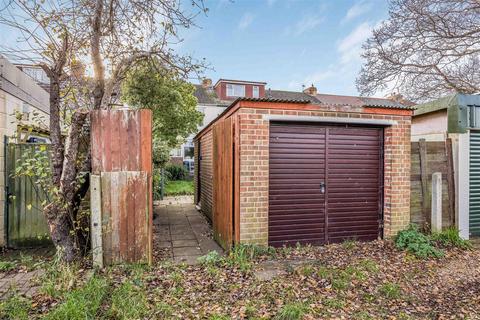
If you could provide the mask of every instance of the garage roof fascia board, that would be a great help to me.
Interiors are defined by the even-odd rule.
[[[316,111],[326,107],[328,108],[331,105],[321,104],[313,104],[308,100],[293,100],[285,99],[263,98],[250,98],[240,97],[235,100],[220,114],[194,137],[194,140],[197,140],[210,130],[212,125],[222,118],[226,118],[236,111],[240,108],[276,109],[285,109],[309,111]],[[413,110],[404,108],[380,107],[364,107],[365,113],[369,113],[391,115],[406,115],[410,116],[413,114]]]
[[[199,132],[195,135],[194,140],[198,140],[200,138],[211,129],[212,125],[222,118],[226,118],[236,111],[241,107],[254,108],[263,108],[259,105],[254,105],[256,106],[246,104],[242,104],[242,102],[249,102],[272,103],[279,103],[297,105],[306,105],[311,102],[307,100],[287,100],[283,99],[261,98],[250,98],[240,97],[235,100],[221,113],[204,128]]]
[[[264,115],[263,119],[271,121],[282,121],[309,122],[332,123],[358,124],[385,126],[389,126],[396,125],[398,121],[392,120],[364,119],[358,118],[334,117],[308,116],[282,115]]]

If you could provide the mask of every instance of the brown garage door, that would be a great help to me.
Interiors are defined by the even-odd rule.
[[[269,244],[275,246],[287,244],[304,243],[321,244],[327,242],[339,242],[346,239],[369,240],[375,239],[379,236],[382,207],[382,162],[383,130],[379,128],[361,127],[342,125],[320,125],[272,123],[270,129],[270,171],[269,204]]]

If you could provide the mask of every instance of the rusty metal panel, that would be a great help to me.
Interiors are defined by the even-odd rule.
[[[382,187],[383,157],[382,159],[383,132],[382,128],[355,127],[344,125],[329,125],[272,123],[270,127],[269,194],[269,244],[274,246],[289,245],[301,243],[321,244],[327,242],[338,242],[346,239],[371,240],[378,238],[382,212]]]

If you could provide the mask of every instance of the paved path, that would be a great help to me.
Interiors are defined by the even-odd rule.
[[[188,264],[193,264],[197,262],[197,258],[214,250],[220,253],[224,253],[221,247],[212,239],[211,232],[211,228],[206,219],[194,206],[192,198],[183,197],[177,200],[168,198],[157,204],[154,209],[155,217],[154,221],[156,234],[155,239],[157,248],[169,251],[174,261],[179,262],[184,262]]]

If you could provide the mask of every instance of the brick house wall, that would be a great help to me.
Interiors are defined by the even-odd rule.
[[[353,107],[320,106],[314,111],[304,111],[290,110],[286,107],[282,109],[267,109],[266,104],[264,109],[240,108],[232,116],[237,117],[239,128],[240,197],[240,243],[253,243],[261,245],[268,245],[268,210],[269,188],[269,120],[264,116],[269,115],[287,115],[367,119],[390,120],[396,121],[395,125],[385,127],[384,132],[384,236],[388,238],[393,236],[400,230],[404,229],[410,223],[410,135],[411,117],[402,110]]]

